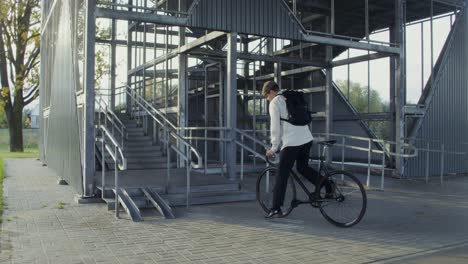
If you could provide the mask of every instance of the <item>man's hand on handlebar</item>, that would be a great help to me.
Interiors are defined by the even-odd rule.
[[[270,150],[268,150],[265,155],[269,158],[271,158],[275,156],[275,152],[274,152]]]

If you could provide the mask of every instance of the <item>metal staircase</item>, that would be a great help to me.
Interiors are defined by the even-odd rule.
[[[112,152],[106,151],[106,147],[98,140],[96,144],[97,154],[96,160],[101,164],[101,171],[96,172],[97,185],[103,199],[108,205],[108,209],[115,209],[118,216],[120,205],[134,221],[143,221],[141,209],[155,208],[164,218],[175,218],[171,206],[186,206],[198,204],[250,201],[255,199],[255,193],[242,190],[240,182],[230,181],[219,175],[224,173],[218,171],[206,174],[202,157],[196,148],[180,135],[180,129],[169,121],[164,114],[126,85],[126,93],[132,101],[131,112],[120,114],[113,113],[101,99],[95,101],[99,107],[97,112],[98,127],[108,127],[110,137],[120,138],[120,148],[125,158],[126,168],[122,170],[115,166],[119,161]],[[177,158],[184,161],[182,166],[177,166]],[[152,133],[156,124],[159,128],[159,133]],[[119,183],[118,187],[112,183],[117,177]],[[119,203],[115,203],[117,195]]]

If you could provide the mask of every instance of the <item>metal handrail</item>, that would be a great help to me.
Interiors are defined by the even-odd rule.
[[[127,170],[127,159],[122,151],[122,147],[105,125],[100,124],[96,127],[101,131],[101,139],[96,138],[96,140],[101,142],[102,146],[101,158],[102,166],[102,182],[101,180],[102,188],[102,198],[105,199],[105,152],[106,150],[114,161],[115,185],[115,215],[118,219],[119,215],[119,175],[118,170]],[[110,141],[112,146],[106,143]]]
[[[110,109],[109,108],[106,102],[100,97],[98,98],[100,99],[96,98],[95,100],[99,107],[99,112],[103,112],[105,116],[106,119],[110,121],[113,126],[113,128],[115,127],[120,134],[122,138],[121,145],[122,148],[124,148],[124,139],[128,139],[128,132],[127,128],[115,113]],[[112,116],[112,118],[109,118],[108,114]],[[100,119],[100,115],[99,118],[99,122],[101,122]],[[118,125],[114,122],[117,121]],[[104,108],[104,112],[102,111]]]
[[[107,144],[105,144],[106,149],[109,153],[114,161],[118,162],[119,158],[118,160],[117,154],[120,156],[121,164],[118,164],[118,168],[121,170],[126,170],[127,168],[127,160],[122,150],[123,150],[122,146],[120,144],[115,138],[112,134],[105,126],[101,124],[101,125],[97,127],[103,132],[103,138],[105,134],[109,140],[110,140],[113,146],[117,148],[118,152],[119,153],[115,153],[115,149],[114,151],[111,150]],[[104,141],[107,142],[107,141],[108,140]]]
[[[340,134],[328,133],[330,134],[322,133],[313,133],[313,135],[322,136],[327,136],[327,135],[335,137],[345,138],[364,141],[369,142],[377,143],[394,145],[398,145],[398,143],[394,141],[389,141],[380,139],[363,137],[355,136]],[[384,148],[381,150],[371,149],[371,152],[374,153],[382,154],[384,153],[390,156],[409,158],[416,157],[418,153],[418,149],[412,145],[404,143],[400,145],[403,148],[413,152],[409,154],[403,154],[389,151]],[[358,147],[354,146],[344,145],[344,147],[352,149],[364,151],[368,151],[368,148]],[[342,144],[337,143],[336,146],[342,146]]]
[[[176,132],[174,132],[178,130],[176,126],[171,122],[158,110],[146,101],[143,97],[139,95],[127,85],[126,88],[127,94],[151,117],[167,131],[169,132],[171,136],[177,140],[179,144],[182,144],[190,150],[197,158],[197,163],[194,163],[191,161],[193,168],[203,168],[203,163],[201,155],[194,146],[193,146],[188,142],[181,136]],[[171,146],[171,148],[185,160],[189,160],[188,159],[187,155],[183,153],[178,149]],[[166,144],[170,144],[169,140],[167,140]]]

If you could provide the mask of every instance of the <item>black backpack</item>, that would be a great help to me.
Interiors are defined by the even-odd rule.
[[[281,120],[288,122],[293,125],[298,126],[303,126],[309,124],[312,120],[311,113],[308,109],[308,104],[304,97],[304,93],[302,92],[291,90],[287,90],[279,94],[286,98],[286,103],[289,116],[288,119],[281,118]]]

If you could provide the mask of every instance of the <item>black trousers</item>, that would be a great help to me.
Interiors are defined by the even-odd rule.
[[[319,177],[318,172],[314,169],[308,166],[309,157],[310,149],[312,145],[312,140],[311,142],[298,146],[285,147],[280,153],[280,158],[277,179],[273,190],[273,194],[272,209],[274,210],[278,209],[283,206],[287,184],[288,179],[290,174],[290,171],[293,167],[295,161],[297,171],[301,174],[307,179],[314,184],[316,183],[317,177]],[[331,190],[329,183],[325,183],[326,185],[327,191]]]

